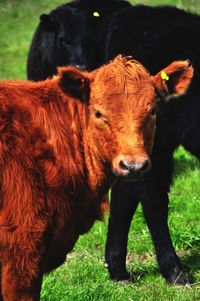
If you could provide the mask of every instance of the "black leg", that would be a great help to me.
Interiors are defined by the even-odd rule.
[[[159,267],[161,273],[168,283],[173,284],[179,284],[183,285],[189,282],[183,273],[181,263],[173,247],[169,231],[167,219],[168,219],[168,197],[167,193],[160,195],[156,193],[152,195],[148,194],[146,198],[141,199],[143,208],[144,215],[150,231],[154,244],[157,258]]]
[[[187,280],[183,273],[181,263],[174,249],[170,235],[168,224],[168,193],[172,179],[173,167],[173,149],[166,149],[159,140],[155,140],[152,156],[152,170],[145,178],[138,188],[139,193],[138,195],[139,199],[142,203],[143,210],[146,221],[150,231],[155,248],[159,268],[161,273],[168,283],[175,284],[186,284]]]
[[[138,202],[134,196],[134,187],[133,183],[119,181],[119,182],[115,184],[112,190],[111,199],[111,204],[109,221],[107,237],[105,259],[111,279],[116,280],[126,280],[130,279],[130,276],[126,269],[126,260],[127,248],[128,234],[132,218],[138,204]]]

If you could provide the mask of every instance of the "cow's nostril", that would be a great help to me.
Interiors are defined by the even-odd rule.
[[[150,160],[145,160],[142,164],[139,170],[141,171],[145,171],[145,170],[149,169],[150,162],[148,161]]]
[[[119,167],[123,170],[129,170],[130,168],[130,164],[128,162],[121,160],[119,163]]]

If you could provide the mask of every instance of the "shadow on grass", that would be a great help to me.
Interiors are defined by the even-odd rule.
[[[195,276],[194,276],[200,269],[200,252],[196,250],[191,250],[190,249],[189,254],[185,255],[180,259],[182,259],[183,267],[184,270],[187,274],[189,278],[190,283],[192,284],[196,282],[197,280]]]
[[[200,162],[197,158],[193,157],[186,157],[183,155],[179,156],[181,157],[175,158],[174,171],[174,176],[177,177],[185,174],[191,171],[200,170]]]
[[[190,249],[186,250],[188,251],[180,251],[179,254],[180,255],[184,273],[186,274],[189,280],[190,284],[195,284],[197,281],[197,277],[196,279],[195,275],[200,269],[200,252],[196,250]],[[136,282],[140,281],[140,280],[150,276],[162,277],[159,271],[157,266],[153,266],[149,267],[144,265],[141,269],[141,267],[132,267],[129,271],[131,276],[130,282],[136,283]]]
[[[134,266],[129,269],[130,277],[130,282],[135,283],[139,281],[144,278],[151,276],[158,276],[160,275],[157,266],[153,266],[149,267],[144,265],[142,267]]]

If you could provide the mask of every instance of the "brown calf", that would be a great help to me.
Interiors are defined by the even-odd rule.
[[[58,76],[53,79],[37,83],[27,82],[4,82],[0,84],[0,163],[1,173],[0,236],[0,249],[2,297],[4,301],[36,301],[40,299],[40,291],[43,273],[50,271],[64,262],[66,255],[73,247],[79,235],[89,230],[96,219],[101,219],[106,201],[104,197],[108,189],[117,177],[122,177],[132,179],[139,177],[149,168],[149,156],[152,147],[155,124],[155,109],[157,93],[162,94],[167,97],[183,93],[189,85],[193,71],[187,62],[175,62],[165,69],[171,78],[170,84],[161,78],[160,73],[153,77],[136,61],[119,56],[113,62],[98,69],[91,73],[82,72],[73,67],[59,68]]]

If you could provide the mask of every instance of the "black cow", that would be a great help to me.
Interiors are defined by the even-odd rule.
[[[93,70],[102,64],[104,55],[105,44],[107,28],[113,13],[125,7],[130,6],[129,2],[122,0],[76,0],[60,6],[49,13],[41,15],[39,24],[34,35],[30,49],[27,66],[27,75],[30,80],[38,81],[56,74],[57,66],[70,65],[74,65],[82,69]]]
[[[105,258],[111,278],[117,280],[129,279],[130,275],[127,273],[125,262],[126,258],[128,233],[131,221],[139,201],[141,201],[145,218],[153,239],[160,271],[168,283],[184,284],[188,281],[182,270],[181,263],[175,251],[171,240],[167,221],[168,217],[168,193],[172,179],[173,167],[173,152],[181,144],[194,155],[200,158],[200,16],[172,7],[151,7],[138,5],[130,8],[126,8],[115,14],[110,26],[108,40],[106,48],[106,60],[111,59],[120,53],[131,55],[142,63],[153,74],[175,60],[189,59],[195,68],[194,79],[187,93],[175,102],[164,105],[158,113],[156,137],[152,155],[152,170],[142,181],[133,183],[129,182],[119,182],[113,187],[111,197],[111,208]],[[174,80],[169,77],[169,82]]]

